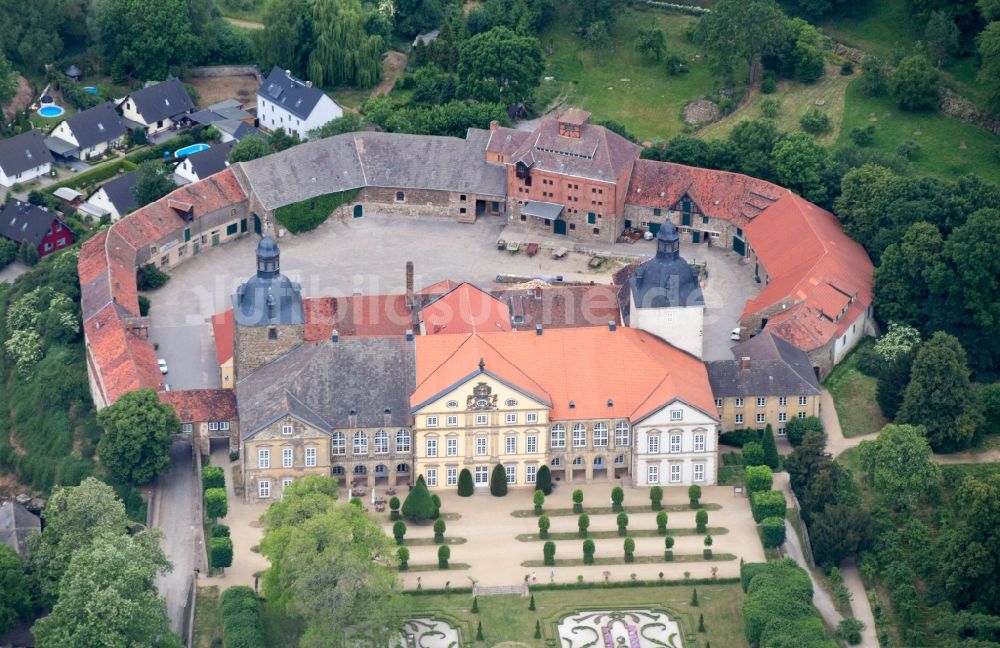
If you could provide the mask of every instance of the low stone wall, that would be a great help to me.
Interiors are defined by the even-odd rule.
[[[970,101],[947,88],[940,88],[939,93],[939,102],[940,108],[945,114],[962,121],[985,129],[996,135],[1000,136],[1000,115],[985,112],[979,109]]]
[[[189,70],[189,76],[197,78],[203,78],[235,76],[254,76],[259,83],[263,81],[262,73],[257,65],[231,65],[229,66],[210,66],[194,67]]]

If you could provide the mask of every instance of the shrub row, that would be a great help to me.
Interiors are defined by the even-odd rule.
[[[220,610],[223,635],[223,648],[265,648],[265,643],[256,594],[252,588],[245,586],[235,586],[225,590],[221,597]]]
[[[127,173],[138,168],[137,164],[128,160],[119,160],[101,165],[76,175],[64,181],[46,186],[41,192],[51,194],[58,188],[68,187],[79,190],[84,187],[96,185],[121,173]]]
[[[815,609],[811,606],[812,586],[808,574],[788,558],[766,563],[746,563],[741,566],[741,585],[747,594],[742,607],[746,640],[750,643],[771,646],[795,646],[799,648],[834,648],[837,644],[828,638],[823,623]]]
[[[314,229],[324,222],[333,211],[342,205],[354,202],[359,194],[359,190],[349,190],[325,195],[291,204],[277,209],[275,215],[276,220],[291,233],[298,233]]]

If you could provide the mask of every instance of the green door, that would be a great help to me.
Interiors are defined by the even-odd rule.
[[[655,236],[658,232],[661,227],[660,223],[651,222],[649,225],[649,232]]]
[[[733,239],[733,250],[742,256],[745,256],[745,244],[743,240],[735,237]]]
[[[567,227],[566,221],[561,219],[556,219],[553,223],[553,232],[558,235],[566,235]]]
[[[701,232],[697,231],[693,231],[692,234],[692,243],[697,244],[701,242]]]
[[[363,206],[360,204],[358,204],[353,207],[353,218],[359,218],[363,216]]]
[[[220,242],[220,236],[218,233],[214,233],[213,232],[211,242],[212,240],[212,246],[217,246]]]
[[[193,254],[196,255],[200,252],[200,243],[196,240],[193,244]]]
[[[684,212],[682,215],[682,226],[690,226],[691,224],[691,214],[688,212]]]
[[[261,220],[255,213],[253,219],[253,225],[254,233],[260,235],[262,227],[261,226]]]

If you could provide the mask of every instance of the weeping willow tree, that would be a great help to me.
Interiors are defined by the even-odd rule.
[[[313,32],[315,36],[315,43],[309,56],[307,68],[309,78],[316,84],[326,86],[347,84],[363,88],[374,87],[379,78],[381,56],[384,50],[384,41],[380,36],[367,34],[364,27],[366,17],[359,0],[313,0]]]
[[[361,88],[373,87],[379,80],[381,57],[386,48],[382,36],[368,34],[365,29],[367,15],[359,0],[268,0],[264,13],[265,28],[255,34],[256,57],[265,69],[273,65],[292,70],[298,75],[306,77],[318,86],[350,85]]]

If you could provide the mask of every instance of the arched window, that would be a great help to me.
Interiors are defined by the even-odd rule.
[[[345,435],[341,432],[334,432],[331,438],[332,455],[344,455],[346,452],[346,440]]]
[[[396,465],[396,469],[397,473],[408,473],[409,471],[409,465],[404,463],[403,463]]]
[[[562,462],[561,458],[556,457],[551,460],[550,465],[554,468],[559,468],[562,466]]]
[[[397,431],[396,438],[396,452],[411,452],[411,439],[409,430],[401,429]]]
[[[383,430],[380,430],[375,433],[374,439],[375,451],[376,454],[385,454],[389,452],[389,437],[387,432]]]
[[[566,429],[565,425],[560,423],[561,424],[556,424],[551,427],[550,444],[551,448],[566,448]]]
[[[342,476],[345,474],[345,470],[343,466],[334,466],[331,471],[331,474],[335,476]]]
[[[616,447],[621,447],[630,445],[630,432],[629,423],[623,420],[616,422],[615,430],[615,443]]]
[[[367,434],[363,431],[358,431],[354,433],[353,440],[353,454],[368,454],[368,439]]]
[[[367,473],[367,468],[363,465],[356,465],[353,470],[354,475],[362,475]]]
[[[598,456],[594,458],[593,467],[597,469],[601,469],[604,468],[604,456]]]
[[[579,448],[586,447],[586,425],[583,423],[576,423],[573,427],[573,431],[572,435],[573,439],[573,448]]]
[[[607,447],[609,440],[609,428],[607,424],[600,421],[599,423],[595,423],[593,433],[593,443],[594,447]]]
[[[584,465],[584,458],[582,457],[577,457],[573,459],[572,464],[575,466],[579,466]]]

